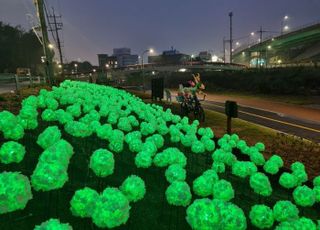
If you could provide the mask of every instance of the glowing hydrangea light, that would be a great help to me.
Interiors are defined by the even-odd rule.
[[[189,205],[191,201],[192,197],[192,196],[189,185],[186,182],[182,181],[174,181],[174,182],[170,184],[165,193],[166,197],[167,200],[169,204],[177,206],[181,206],[185,207]]]
[[[92,131],[89,126],[90,125],[80,122],[76,121],[72,121],[67,123],[66,123],[64,127],[65,131],[69,134],[75,137],[80,137],[82,138],[87,137],[92,135]]]
[[[278,173],[280,168],[283,167],[283,161],[281,157],[276,155],[273,155],[265,164],[263,167],[265,171],[266,172],[270,174],[274,175]]]
[[[135,165],[139,168],[149,168],[152,164],[153,161],[152,156],[148,151],[142,151],[138,153],[135,157]]]
[[[35,226],[34,230],[72,230],[72,228],[69,224],[65,224],[61,223],[58,219],[51,219],[47,221],[42,223],[41,225],[37,226]]]
[[[17,210],[21,210],[25,208],[29,200],[32,199],[31,186],[28,178],[18,172],[4,172],[0,174],[0,214],[11,212]]]
[[[196,154],[203,153],[204,153],[206,149],[205,150],[205,145],[200,141],[197,141],[193,142],[191,149],[193,153],[198,153]]]
[[[298,162],[294,162],[291,166],[291,170],[294,171],[304,171],[305,169],[305,167],[303,163],[296,161]]]
[[[98,137],[104,140],[108,140],[112,134],[112,126],[109,124],[105,124],[103,125],[98,128],[97,128],[96,132]]]
[[[76,216],[83,217],[81,218],[87,217],[91,217],[95,209],[97,200],[99,199],[99,194],[94,190],[90,188],[86,187],[84,188],[76,191],[72,198],[70,202],[70,209],[73,215]]]
[[[272,189],[271,184],[268,178],[265,174],[259,172],[254,174],[250,177],[250,186],[254,191],[254,192],[263,196],[270,196],[272,193]]]
[[[65,183],[67,182],[68,178],[67,169],[60,164],[48,163],[42,163],[42,162],[37,164],[36,168],[31,176],[31,180],[32,186],[36,191],[42,190],[43,191],[48,191],[56,189],[62,188]]]
[[[225,171],[225,164],[220,162],[213,162],[212,167],[212,169],[218,173],[224,173]]]
[[[213,187],[213,197],[216,199],[224,201],[228,201],[234,198],[234,191],[232,186],[230,182],[227,181],[222,179],[216,182]]]
[[[304,207],[308,207],[313,206],[316,200],[315,194],[313,190],[307,186],[303,185],[305,186],[299,186],[295,189],[293,193],[293,197],[294,199],[296,204]]]
[[[214,184],[219,180],[219,178],[217,174],[214,170],[207,170],[200,176],[194,180],[193,185],[193,191],[199,196],[204,197],[208,196],[212,194]]]
[[[113,174],[115,161],[114,160],[113,154],[109,151],[105,149],[99,149],[95,151],[90,158],[90,164],[89,166],[98,177],[105,177],[110,175]]]
[[[38,136],[37,143],[39,145],[44,149],[45,149],[51,146],[57,142],[61,139],[61,132],[57,126],[50,126],[47,128]]]
[[[212,201],[217,205],[218,209],[220,212],[221,220],[221,224],[220,222],[221,229],[243,230],[247,229],[247,224],[245,215],[242,209],[230,202],[223,202],[220,200],[216,200],[216,199]]]
[[[262,154],[254,149],[251,151],[250,152],[250,160],[257,165],[259,165],[260,166],[265,164],[265,159],[263,155],[264,154]]]
[[[313,189],[315,196],[315,198],[316,202],[320,202],[320,186],[315,186]]]
[[[292,173],[292,175],[294,175],[297,179],[297,184],[300,185],[307,181],[308,180],[308,176],[305,170],[303,169],[296,169],[298,170],[294,170]]]
[[[286,172],[284,173],[280,176],[279,182],[282,187],[289,189],[296,187],[298,184],[298,180],[296,176]]]
[[[4,163],[5,164],[16,163],[20,163],[23,159],[26,151],[25,150],[24,146],[18,143],[13,141],[8,141],[10,142],[6,142],[1,146],[0,151],[0,162]]]
[[[314,178],[313,181],[313,185],[316,186],[320,186],[320,176],[318,176]]]
[[[261,229],[267,228],[271,228],[273,226],[274,220],[273,212],[271,208],[267,206],[263,205],[254,205],[251,209],[249,216],[252,224],[258,228]]]
[[[192,229],[198,230],[209,229],[219,229],[220,225],[220,216],[218,212],[217,208],[214,204],[210,199],[205,198],[203,199],[198,199],[193,202],[187,209],[187,214],[186,219]]]
[[[278,221],[282,222],[285,221],[289,221],[294,220],[299,218],[299,211],[298,209],[292,202],[288,201],[277,201],[273,208],[274,218]]]
[[[256,166],[253,162],[241,161],[236,161],[232,166],[232,174],[233,174],[241,178],[245,178],[254,174],[258,171],[258,170]]]
[[[209,229],[222,229],[245,230],[247,227],[246,218],[243,212],[240,208],[233,204],[228,202],[224,202],[220,200],[212,200],[205,198],[195,200],[187,209],[187,214],[186,218],[188,222],[192,229],[198,230]]]
[[[163,151],[163,152],[156,154],[155,158],[154,156],[153,163],[158,167],[164,167],[168,166],[172,164],[179,164],[183,167],[185,167],[187,163],[187,159],[185,156],[179,149],[175,148],[168,148]]]
[[[131,152],[136,152],[136,153],[141,151],[142,150],[142,146],[143,144],[141,140],[142,139],[136,139],[132,140],[129,144],[129,148]]]
[[[46,109],[42,112],[41,116],[42,120],[47,121],[53,121],[57,120],[56,114],[55,111],[54,111],[50,109]]]
[[[168,182],[171,183],[175,181],[184,181],[186,178],[186,171],[181,165],[177,164],[173,164],[172,166],[171,164],[165,172],[165,176]]]
[[[98,227],[103,228],[113,228],[121,225],[126,223],[129,217],[130,211],[130,207],[128,198],[119,190],[115,188],[106,188],[100,196],[96,203],[96,207],[92,216],[93,221]]]
[[[128,198],[129,202],[137,202],[137,201],[142,199],[145,196],[146,190],[144,181],[139,177],[135,175],[130,175],[132,176],[127,177],[125,181],[122,184],[119,189],[121,190],[124,195]]]

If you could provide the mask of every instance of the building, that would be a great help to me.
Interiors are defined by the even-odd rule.
[[[162,55],[152,56],[148,56],[148,62],[149,64],[168,65],[179,65],[184,64],[189,61],[191,57],[189,55],[183,54],[178,51],[172,47],[171,50],[165,51],[163,51]]]
[[[131,53],[131,49],[129,48],[116,48],[114,49],[113,50],[113,57],[114,55],[117,59],[118,67],[125,67],[130,65],[134,65],[138,64],[138,55],[132,55]]]
[[[212,56],[210,52],[206,51],[201,51],[199,54],[199,59],[202,61],[207,62],[211,62],[212,60]]]
[[[107,63],[108,55],[109,54],[98,54],[98,59],[99,67],[100,69],[104,68]]]

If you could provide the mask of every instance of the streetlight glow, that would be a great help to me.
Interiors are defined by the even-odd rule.
[[[287,16],[286,14],[284,17],[284,20],[288,20],[289,18],[288,14]]]
[[[150,54],[154,53],[154,50],[153,49],[149,49],[149,53],[152,53]]]
[[[267,48],[270,50],[272,47],[270,44]]]
[[[75,62],[74,67],[78,67],[78,63],[77,65]]]
[[[52,44],[48,44],[48,48],[50,49],[54,49],[54,45]]]
[[[240,43],[238,42],[236,42],[236,46],[240,46]]]
[[[284,30],[287,31],[290,29],[289,26],[285,25],[287,26],[284,26]]]
[[[251,36],[254,36],[256,34],[253,32],[251,32]]]

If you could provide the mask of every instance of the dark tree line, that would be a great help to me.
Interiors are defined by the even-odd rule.
[[[34,33],[31,31],[26,32],[19,26],[13,27],[0,21],[0,73],[6,72],[11,73],[15,73],[18,67],[26,68],[30,68],[33,74],[39,74],[41,71],[41,57],[43,54],[42,46]]]

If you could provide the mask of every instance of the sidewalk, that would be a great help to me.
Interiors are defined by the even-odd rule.
[[[292,117],[303,120],[308,120],[314,122],[320,123],[320,109],[310,108],[305,107],[297,105],[293,105],[291,104],[264,99],[252,98],[237,96],[230,96],[218,95],[210,93],[207,93],[206,101],[212,101],[221,102],[223,103],[228,100],[235,101],[240,105],[245,106],[273,112],[280,114],[284,116]],[[177,94],[177,91],[171,90],[173,96]]]

